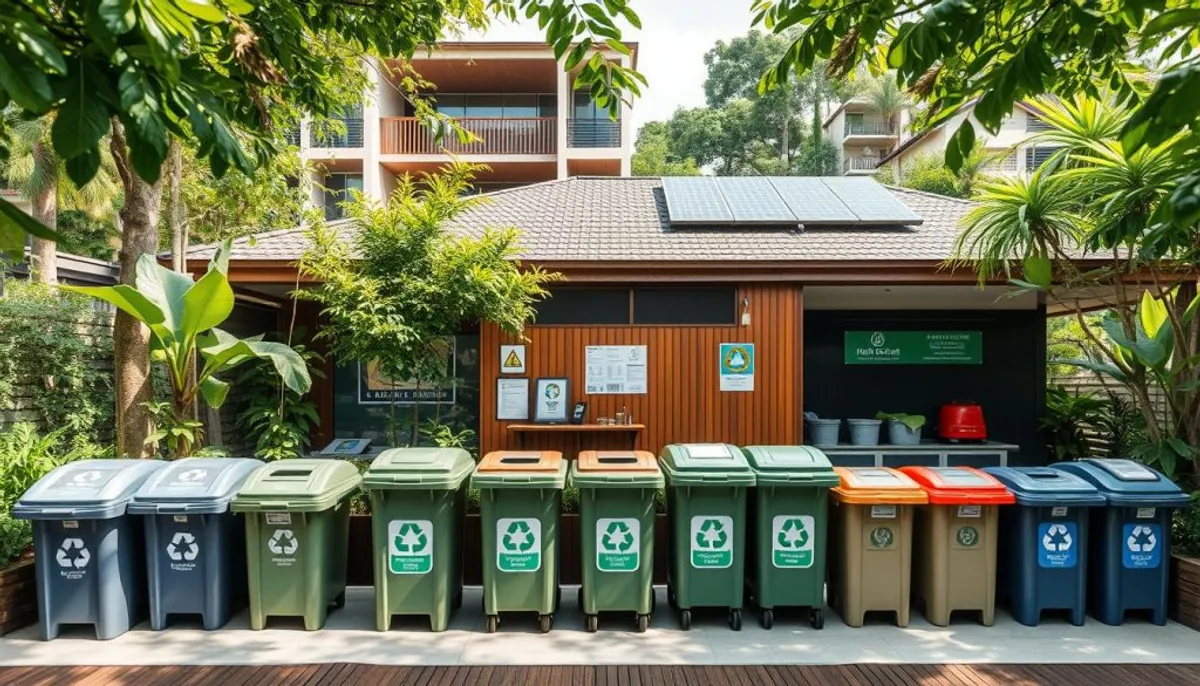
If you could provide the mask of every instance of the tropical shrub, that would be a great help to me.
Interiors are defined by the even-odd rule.
[[[260,360],[249,363],[236,382],[240,392],[249,397],[249,404],[237,415],[236,424],[256,440],[255,456],[268,461],[299,457],[307,453],[310,447],[310,431],[321,422],[315,402],[288,388],[280,379],[269,362]],[[323,378],[321,367],[324,358],[316,352],[302,345],[293,347],[305,363],[310,376]]]
[[[1108,408],[1107,400],[1087,393],[1077,394],[1063,387],[1049,387],[1046,393],[1046,412],[1038,424],[1045,434],[1050,456],[1056,461],[1071,460],[1092,455],[1091,444],[1087,436],[1087,429],[1098,424]]]

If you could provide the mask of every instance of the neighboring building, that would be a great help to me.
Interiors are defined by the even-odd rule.
[[[324,208],[328,220],[342,217],[341,203],[352,189],[374,198],[387,197],[403,174],[433,171],[447,162],[447,151],[465,161],[485,164],[491,169],[477,179],[476,190],[486,192],[578,175],[605,176],[630,175],[633,138],[631,110],[627,104],[616,122],[594,104],[586,91],[573,91],[574,74],[566,73],[545,43],[458,42],[440,44],[435,52],[419,54],[410,65],[437,89],[427,95],[435,100],[437,109],[483,140],[463,146],[453,134],[440,140],[414,116],[414,107],[403,95],[390,69],[379,66],[372,91],[364,95],[362,107],[344,116],[345,135],[323,136],[305,121],[292,140],[300,145],[302,157],[318,167],[311,180],[313,205]],[[607,58],[636,66],[637,43],[628,43],[632,58],[604,47]]]
[[[887,121],[868,99],[860,97],[848,100],[838,107],[826,120],[823,125],[826,138],[834,144],[838,151],[838,165],[844,175],[869,175],[874,173],[881,160],[893,151],[901,141],[903,132],[908,124],[909,113],[906,109],[894,117],[892,121]]]
[[[18,190],[2,187],[2,180],[0,180],[0,198],[14,205],[26,213],[32,215],[32,205],[30,200],[28,199]]]

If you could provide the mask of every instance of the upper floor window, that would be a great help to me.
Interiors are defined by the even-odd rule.
[[[351,199],[351,191],[363,191],[363,175],[359,173],[352,174],[348,173],[331,173],[324,178],[324,214],[327,221],[337,220],[345,217],[345,211],[341,204]]]
[[[1026,171],[1033,171],[1039,168],[1049,160],[1059,148],[1052,146],[1032,146],[1025,149],[1025,167]]]
[[[453,94],[448,93],[435,95],[437,112],[447,116],[457,118],[517,118],[554,117],[557,113],[557,97],[553,94]]]
[[[1031,113],[1027,113],[1026,120],[1026,132],[1035,132],[1044,131],[1052,129],[1052,126],[1039,117]]]

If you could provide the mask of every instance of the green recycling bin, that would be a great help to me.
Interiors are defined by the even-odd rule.
[[[255,471],[246,481],[231,504],[232,511],[245,514],[251,629],[262,630],[269,616],[298,616],[303,618],[306,631],[318,630],[324,625],[330,604],[340,609],[345,604],[350,497],[360,486],[361,479],[355,464],[334,459],[289,459],[271,463]]]
[[[644,451],[585,451],[580,453],[570,472],[572,483],[579,488],[582,564],[582,585],[580,591],[580,604],[585,616],[585,629],[592,633],[598,629],[598,612],[631,611],[637,614],[636,629],[640,634],[648,628],[653,608],[653,570],[656,491],[665,484],[654,454]]]
[[[664,447],[660,455],[660,463],[666,477],[668,509],[671,520],[671,533],[669,541],[668,600],[678,610],[681,629],[690,631],[693,607],[727,608],[729,627],[739,632],[742,625],[741,608],[743,599],[745,534],[747,492],[755,483],[755,476],[741,450],[734,446],[725,444],[672,444]]]
[[[498,629],[500,612],[536,612],[539,617],[539,629],[543,634],[550,631],[559,601],[559,562],[558,529],[563,489],[567,473],[567,465],[558,451],[495,451],[486,455],[479,463],[471,479],[471,486],[481,490],[481,512],[484,610],[486,615],[486,632],[493,633]]]
[[[750,552],[747,556],[747,584],[752,601],[760,608],[760,623],[764,629],[772,629],[776,607],[808,607],[810,624],[815,629],[824,628],[824,589],[826,562],[828,491],[841,483],[824,452],[810,446],[754,446],[743,449],[754,471],[756,488],[748,495],[752,525],[749,532]]]
[[[462,487],[474,468],[474,461],[465,450],[445,448],[388,449],[375,458],[363,477],[363,487],[369,493],[372,510],[373,552],[377,630],[388,631],[394,615],[427,615],[433,632],[447,630],[452,610],[462,606],[462,530],[466,490]]]

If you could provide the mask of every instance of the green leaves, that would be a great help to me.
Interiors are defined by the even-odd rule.
[[[108,84],[99,79],[92,79],[97,75],[89,70],[90,66],[83,59],[73,59],[72,67],[65,80],[64,89],[69,95],[58,110],[52,129],[52,140],[56,153],[68,160],[89,154],[95,155],[98,143],[109,130],[110,125],[109,112],[99,95],[108,88]],[[87,179],[76,182],[82,186],[92,175],[88,175]]]
[[[30,215],[6,200],[0,197],[0,253],[6,253],[16,259],[21,259],[24,251],[26,234],[49,240],[60,240],[61,236],[31,217]]]
[[[964,162],[974,149],[976,139],[973,125],[968,118],[961,125],[949,141],[946,150],[946,164],[952,171],[957,173],[962,167]]]

